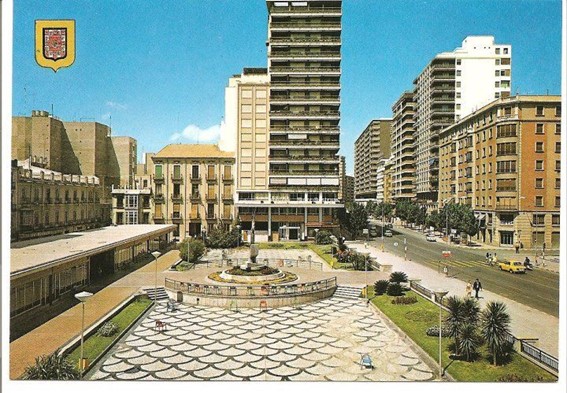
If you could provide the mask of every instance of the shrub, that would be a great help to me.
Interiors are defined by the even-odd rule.
[[[401,285],[398,283],[392,282],[394,283],[390,283],[387,288],[387,294],[391,296],[400,296],[403,294],[403,290]]]
[[[535,378],[527,378],[514,373],[510,373],[512,374],[506,374],[502,376],[499,377],[497,381],[500,382],[542,382],[544,378],[540,376],[536,376]]]
[[[374,290],[376,295],[381,295],[385,293],[386,293],[389,283],[390,285],[389,281],[385,280],[378,280],[380,281],[376,281],[374,285]]]
[[[439,326],[435,325],[431,327],[430,327],[426,330],[426,334],[427,336],[431,336],[438,337],[439,335]],[[448,337],[450,336],[450,332],[444,325],[441,333],[442,337]]]
[[[81,378],[80,372],[62,355],[56,353],[49,355],[44,355],[35,359],[35,364],[31,366],[27,366],[24,372],[23,379],[28,380],[77,380]]]
[[[190,264],[188,262],[184,261],[176,265],[176,270],[179,271],[184,271],[189,270],[190,266]]]
[[[194,263],[198,262],[200,258],[204,255],[205,247],[202,241],[190,238],[186,238],[181,244],[179,248],[180,252],[180,257],[185,261],[189,262]]]
[[[338,248],[340,248],[338,249],[342,252],[346,251],[348,247],[343,243],[344,244],[340,244]]]
[[[318,244],[324,245],[327,244],[332,244],[333,242],[331,238],[331,233],[325,230],[321,230],[316,233],[316,235],[315,240],[317,245]]]
[[[97,335],[105,337],[110,337],[114,335],[119,331],[119,327],[113,322],[112,321],[108,321],[101,326],[97,332]]]
[[[221,228],[215,228],[209,232],[206,238],[206,246],[210,248],[216,249],[221,248],[233,248],[237,247],[238,243],[239,231],[235,228],[230,231],[225,230]]]
[[[390,302],[393,304],[400,304],[404,305],[417,303],[417,298],[413,296],[400,296],[395,298]]]
[[[392,272],[390,276],[390,282],[395,283],[400,283],[404,282],[404,283],[408,281],[408,277],[406,273],[398,271],[399,272]]]

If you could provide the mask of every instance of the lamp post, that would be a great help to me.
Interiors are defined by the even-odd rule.
[[[442,300],[445,295],[447,295],[448,291],[442,290],[435,290],[434,293],[439,303],[439,367],[440,377],[442,377],[444,373],[443,371],[442,364]]]
[[[84,291],[79,293],[75,294],[75,298],[81,302],[82,306],[82,318],[81,331],[80,354],[79,367],[81,374],[84,370],[84,365],[83,361],[84,355],[84,331],[85,309],[85,304],[88,299],[94,295],[89,292]]]
[[[155,261],[155,277],[154,296],[154,302],[157,302],[157,281],[158,263],[158,259],[161,255],[162,254],[158,251],[155,251],[150,254],[154,257]]]
[[[240,245],[241,229],[241,225],[236,225],[236,227],[238,231],[237,244],[237,249]]]
[[[384,207],[382,204],[382,240],[381,238],[382,242],[381,250],[383,253],[385,248],[384,241],[384,229],[385,225],[384,218]]]

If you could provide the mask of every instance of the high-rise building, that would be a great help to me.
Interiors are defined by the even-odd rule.
[[[155,224],[175,224],[174,236],[181,240],[189,236],[204,236],[216,226],[226,229],[230,228],[234,218],[234,177],[233,172],[235,159],[234,153],[221,151],[217,145],[199,144],[169,144],[151,157],[153,164],[153,185],[154,197],[153,220]]]
[[[439,202],[441,206],[451,201],[471,206],[479,223],[480,228],[477,240],[495,246],[511,246],[520,243],[527,248],[542,248],[544,244],[549,248],[558,248],[560,231],[561,107],[561,96],[515,96],[496,100],[445,129],[440,133],[440,177]]]
[[[299,2],[284,2],[268,0],[269,25],[268,34],[268,73],[270,80],[269,109],[269,164],[268,183],[271,212],[267,211],[271,237],[290,239],[313,237],[316,229],[324,228],[333,230],[338,228],[337,215],[339,208],[343,207],[339,200],[339,144],[341,53],[341,34],[342,0],[310,0]]]
[[[112,172],[117,173],[119,177],[119,185],[131,188],[134,184],[137,164],[137,142],[134,138],[126,136],[112,136],[109,141],[108,146],[109,150],[107,154],[109,162],[109,168],[112,168]]]
[[[391,141],[391,153],[392,169],[391,167],[392,185],[391,193],[393,201],[404,200],[411,200],[415,198],[414,180],[415,178],[414,153],[414,136],[415,130],[414,123],[415,107],[414,94],[411,92],[404,92],[392,108],[393,114]]]
[[[345,183],[346,171],[346,157],[341,155],[339,158],[340,159],[339,164],[339,197],[338,195],[339,200],[343,203],[345,203],[344,197],[345,193],[346,181]]]
[[[354,186],[355,182],[354,180],[354,176],[349,175],[345,175],[345,188],[344,203],[350,203],[354,202]]]
[[[355,142],[354,155],[355,199],[358,202],[376,201],[377,196],[377,171],[380,160],[389,158],[391,153],[390,147],[391,137],[392,119],[384,119],[372,120]]]
[[[493,36],[469,36],[463,41],[462,46],[451,52],[440,53],[431,61],[414,81],[416,106],[415,127],[415,162],[416,174],[415,179],[417,199],[425,203],[437,203],[438,179],[439,132],[460,119],[497,98],[510,96],[511,87],[511,45],[495,44]]]

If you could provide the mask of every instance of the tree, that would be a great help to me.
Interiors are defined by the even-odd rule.
[[[366,210],[362,204],[354,203],[350,212],[348,216],[348,227],[354,238],[358,237],[362,233],[363,229],[367,227],[368,219],[368,214]]]
[[[395,272],[393,272],[390,274],[389,281],[393,283],[399,283],[397,284],[404,282],[404,283],[408,281],[408,277],[406,273],[405,272],[397,271]]]
[[[460,344],[460,337],[463,325],[466,320],[464,312],[463,301],[456,296],[452,296],[447,299],[446,306],[448,310],[448,315],[446,318],[447,327],[449,331],[450,335],[455,341],[455,351],[457,355],[459,354]]]
[[[374,214],[374,213],[376,209],[377,205],[375,201],[374,201],[371,200],[366,203],[365,209],[368,215]]]
[[[350,256],[349,260],[352,265],[353,269],[354,270],[359,271],[363,271],[367,269],[367,268],[370,269],[370,256],[368,255],[363,254],[355,252],[353,252]]]
[[[233,248],[237,246],[238,242],[239,231],[236,227],[229,231],[223,229],[223,228],[216,227],[207,234],[206,240],[206,246],[210,248],[216,249],[223,248]]]
[[[321,230],[316,233],[315,240],[316,244],[332,244],[333,242],[331,238],[331,233],[325,230]]]
[[[463,312],[465,323],[470,324],[476,327],[478,326],[479,320],[480,308],[476,299],[468,297],[462,300]]]
[[[503,355],[508,345],[507,339],[510,333],[510,317],[507,312],[505,304],[501,302],[490,301],[481,313],[480,324],[482,337],[484,338],[492,355],[493,363],[496,367],[498,358]]]
[[[441,221],[442,223],[442,218],[437,210],[435,210],[428,215],[426,219],[426,226],[435,228],[436,229],[440,229],[442,226]]]
[[[184,260],[192,263],[196,263],[203,256],[205,251],[205,247],[202,241],[191,238],[186,238],[179,246],[180,253],[180,257]]]
[[[461,328],[460,335],[459,347],[457,348],[457,352],[463,354],[466,358],[467,361],[469,361],[475,356],[478,351],[478,349],[482,343],[482,339],[478,334],[476,325],[469,323],[464,323]]]
[[[376,207],[374,211],[375,216],[378,218],[384,217],[385,220],[389,220],[392,216],[393,212],[393,207],[390,203],[380,202]]]
[[[49,355],[44,355],[35,359],[35,364],[25,368],[23,379],[28,380],[78,380],[82,377],[80,373],[64,356],[57,353],[53,353]]]
[[[375,282],[374,287],[375,295],[380,295],[385,294],[390,283],[388,280],[380,280]]]

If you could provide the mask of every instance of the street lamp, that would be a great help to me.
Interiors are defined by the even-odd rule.
[[[440,376],[441,378],[444,374],[442,366],[442,300],[445,295],[447,295],[448,291],[442,290],[436,290],[438,291],[434,291],[434,293],[439,303],[439,368]]]
[[[154,296],[154,302],[157,302],[157,281],[158,263],[158,259],[161,255],[162,254],[158,251],[155,251],[150,254],[154,257],[155,261],[155,277]]]
[[[89,298],[93,296],[93,294],[89,292],[84,291],[79,293],[75,294],[75,298],[81,302],[82,306],[82,315],[81,334],[80,351],[80,355],[79,366],[81,374],[84,370],[84,365],[83,361],[84,355],[84,331],[85,309],[85,303]]]
[[[240,245],[241,229],[241,225],[236,225],[236,227],[238,231],[237,243],[237,247],[241,246]]]

